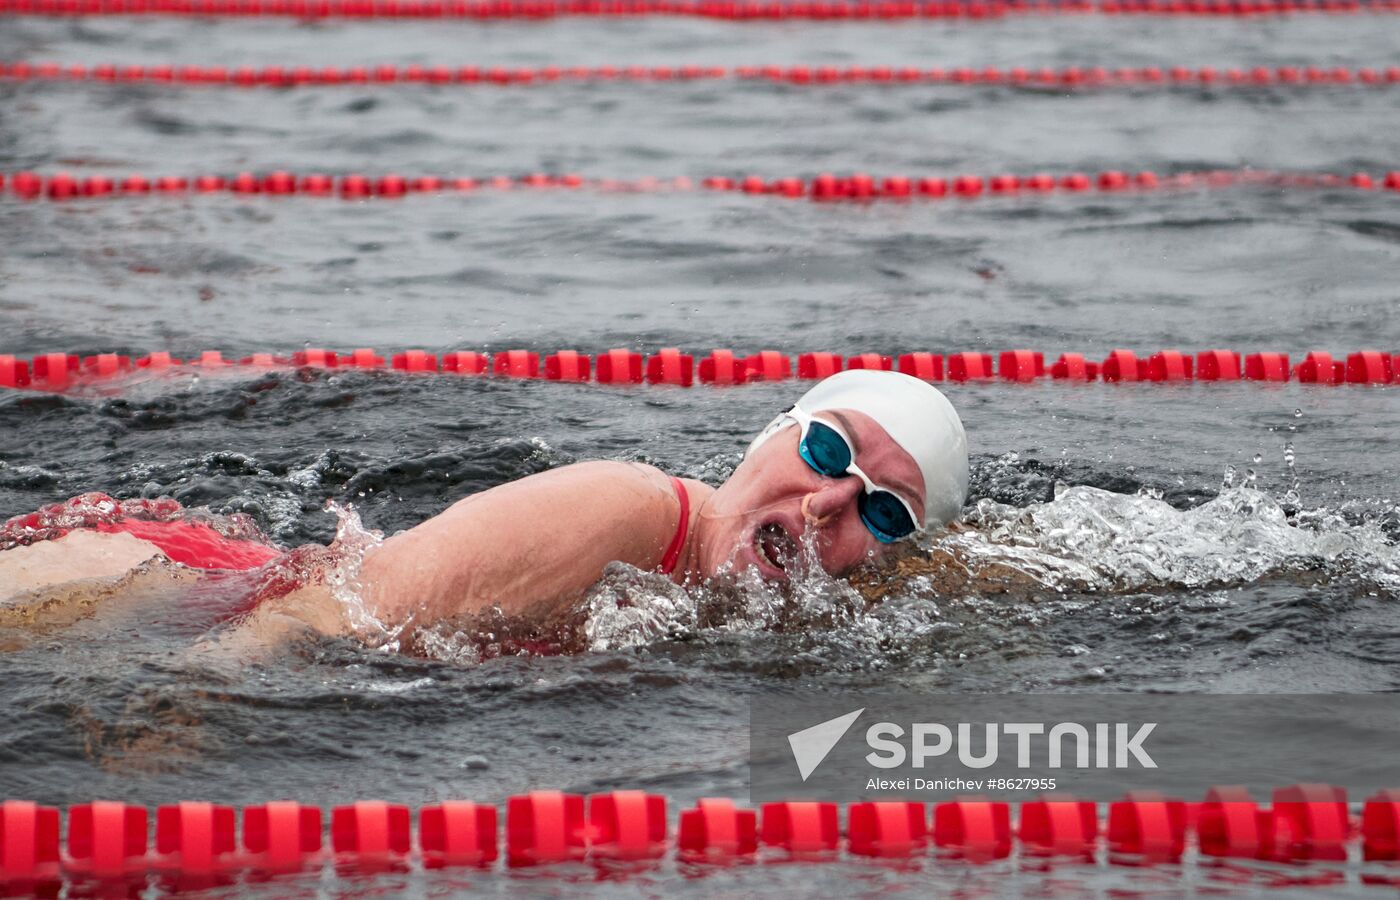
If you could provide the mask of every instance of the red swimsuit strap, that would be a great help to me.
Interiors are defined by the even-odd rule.
[[[671,480],[677,494],[680,505],[680,516],[676,532],[668,548],[658,569],[661,574],[669,575],[673,573],[679,561],[680,554],[688,531],[689,517],[689,502],[688,493],[682,481],[672,475]]]

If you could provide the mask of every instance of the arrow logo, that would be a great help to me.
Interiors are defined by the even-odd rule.
[[[788,740],[802,779],[805,783],[811,773],[816,769],[864,711],[864,707],[851,712],[788,735]]]

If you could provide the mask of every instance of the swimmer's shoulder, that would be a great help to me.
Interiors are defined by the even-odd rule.
[[[557,477],[567,477],[595,483],[611,483],[632,488],[643,488],[674,495],[672,477],[661,469],[647,463],[613,460],[589,460],[574,463],[551,470],[548,474]]]
[[[693,506],[715,489],[700,480],[674,476],[655,466],[646,463],[636,462],[598,460],[573,464],[580,467],[590,467],[602,477],[616,478],[633,484],[659,496],[679,501],[674,483],[679,480],[686,492],[689,504]]]

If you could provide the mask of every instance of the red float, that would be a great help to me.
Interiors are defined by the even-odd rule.
[[[667,847],[667,802],[664,796],[637,790],[621,790],[590,796],[587,802],[587,818],[591,841],[590,851],[593,855],[621,859],[638,859],[659,858],[665,854]]]
[[[1051,367],[1051,377],[1059,380],[1092,381],[1098,377],[1098,367],[1097,363],[1089,361],[1081,354],[1073,353],[1065,353]]]
[[[352,175],[343,176],[340,181],[340,195],[346,199],[361,199],[370,195],[371,191],[370,182],[363,175]]]
[[[83,180],[81,190],[84,196],[94,197],[111,195],[115,191],[115,186],[111,180],[102,176],[92,176]]]
[[[755,853],[757,845],[757,817],[754,810],[737,808],[731,799],[704,798],[699,800],[695,808],[681,811],[678,828],[678,846],[683,853],[709,858],[725,858]]]
[[[0,387],[17,388],[25,388],[30,386],[31,381],[29,363],[10,355],[0,355]]]
[[[497,827],[497,811],[494,806],[462,801],[449,801],[420,809],[419,817],[419,840],[425,867],[432,869],[453,866],[481,866],[490,864],[498,858]]]
[[[49,353],[33,357],[30,364],[32,382],[34,387],[52,390],[65,390],[71,385],[73,376],[79,371],[80,362],[76,355],[60,353]]]
[[[763,844],[781,848],[797,854],[820,854],[836,850],[839,838],[837,809],[834,803],[798,801],[767,803],[761,807],[761,824],[760,839]]]
[[[994,376],[992,357],[990,353],[960,352],[947,356],[947,376],[949,380],[961,382],[972,380],[990,379]]]
[[[307,865],[319,855],[322,849],[323,818],[321,809],[292,802],[282,801],[247,807],[243,811],[243,847],[252,857],[251,861],[256,867],[265,871],[294,871]]]
[[[410,350],[393,355],[391,361],[392,369],[413,372],[436,372],[439,368],[439,361],[435,355],[421,350]]]
[[[748,369],[743,360],[727,349],[716,349],[699,361],[698,368],[699,381],[706,384],[743,384],[748,378]]]
[[[374,183],[374,194],[381,197],[396,198],[403,197],[408,191],[407,181],[403,176],[390,174],[383,176]]]
[[[1193,374],[1192,357],[1175,350],[1166,350],[1153,354],[1146,362],[1146,379],[1155,382],[1171,382],[1192,380]]]
[[[482,375],[488,370],[489,359],[486,354],[474,351],[454,351],[442,355],[442,370],[462,375]]]
[[[599,383],[612,384],[634,383],[639,385],[643,380],[643,362],[641,353],[616,348],[598,355],[596,362],[596,379]]]
[[[265,193],[282,195],[296,193],[297,181],[295,176],[283,171],[274,171],[263,178],[261,189]]]
[[[1130,382],[1142,380],[1146,373],[1146,361],[1140,361],[1132,351],[1121,349],[1114,349],[1104,361],[1100,368],[1101,377],[1106,382]]]
[[[1346,375],[1345,380],[1349,383],[1376,384],[1388,384],[1395,378],[1395,371],[1392,358],[1378,351],[1361,351],[1348,355],[1346,363]]]
[[[1007,803],[981,800],[959,800],[937,804],[934,809],[933,839],[936,846],[951,854],[976,860],[1003,858],[1010,854],[1011,832],[1009,807]]]
[[[944,360],[941,355],[925,352],[916,352],[901,355],[898,360],[898,371],[926,381],[942,381],[944,376]]]
[[[89,377],[104,378],[114,377],[132,370],[132,364],[129,356],[107,353],[84,357],[82,361],[82,369]]]
[[[843,370],[842,358],[838,355],[833,353],[819,352],[801,354],[798,358],[797,375],[799,379],[822,379]]]
[[[850,369],[866,369],[887,371],[893,369],[893,360],[889,357],[874,353],[866,353],[852,356],[847,359],[845,368]]]
[[[1153,860],[1178,860],[1184,850],[1186,829],[1186,809],[1184,801],[1169,800],[1150,793],[1131,793],[1126,799],[1109,804],[1107,836],[1111,852],[1140,856]]]
[[[1321,351],[1313,351],[1308,353],[1304,360],[1295,367],[1294,374],[1298,381],[1303,383],[1334,384],[1344,383],[1346,376],[1346,365],[1339,361],[1334,361],[1329,353]]]
[[[52,200],[64,200],[79,194],[79,185],[68,173],[58,173],[48,178],[47,195]]]
[[[648,358],[646,364],[646,382],[653,384],[669,384],[687,387],[693,385],[694,361],[692,355],[683,353],[677,348],[662,348],[655,354]]]
[[[1287,354],[1279,353],[1256,353],[1245,356],[1245,372],[1244,377],[1249,380],[1280,382],[1285,382],[1289,380],[1289,360]]]
[[[6,801],[0,804],[0,883],[35,883],[56,881],[59,876],[60,817],[57,809],[23,801]]]
[[[335,368],[338,360],[334,352],[318,348],[307,348],[293,353],[292,364],[299,367],[324,368]]]
[[[350,353],[341,355],[337,362],[338,367],[346,367],[368,369],[384,368],[385,359],[370,348],[358,348]]]
[[[146,809],[117,802],[100,801],[71,807],[68,812],[68,827],[66,868],[101,878],[118,877],[143,870],[148,847],[148,814]]]
[[[892,176],[884,179],[880,192],[882,196],[893,198],[908,198],[913,192],[912,184],[909,178],[900,176]]]
[[[927,844],[928,828],[925,806],[921,803],[899,801],[858,802],[848,807],[848,839],[851,852],[857,855],[876,857],[909,857],[922,851]]]
[[[1044,353],[1027,350],[1002,351],[999,358],[998,371],[1003,380],[1021,382],[1029,382],[1045,375]]]
[[[1368,798],[1363,808],[1361,830],[1364,860],[1400,860],[1400,790],[1383,790]]]
[[[494,375],[507,377],[532,379],[539,377],[539,358],[538,354],[525,350],[506,350],[495,354],[492,371]]]
[[[962,175],[953,180],[953,193],[959,196],[967,198],[975,197],[983,193],[984,183],[980,177],[971,175]]]
[[[230,865],[236,846],[235,812],[233,808],[204,802],[182,802],[178,804],[158,807],[156,818],[156,851],[163,857],[159,862],[162,867],[175,869],[185,874],[208,874]]]
[[[948,183],[944,178],[931,177],[917,179],[916,186],[917,192],[921,195],[931,197],[943,197],[947,195],[948,191]]]
[[[355,863],[373,865],[403,860],[411,850],[409,809],[405,806],[378,801],[362,801],[334,808],[331,817],[331,839],[332,849]]]
[[[222,367],[232,365],[232,363],[224,360],[220,351],[214,350],[207,350],[201,352],[199,356],[190,360],[188,365],[210,368]]]
[[[786,355],[774,350],[764,350],[745,358],[744,364],[748,374],[748,380],[755,381],[763,381],[784,380],[792,377],[792,367],[790,358]]]
[[[1258,806],[1243,787],[1226,786],[1211,788],[1200,806],[1196,827],[1201,854],[1215,857],[1260,858],[1265,844],[1264,819]]]
[[[1273,790],[1273,812],[1276,822],[1285,823],[1292,839],[1288,846],[1275,846],[1275,855],[1292,859],[1346,859],[1345,843],[1351,830],[1345,790],[1339,787],[1319,784],[1300,784]]]
[[[1031,801],[1021,804],[1018,836],[1027,851],[1033,854],[1090,856],[1094,854],[1099,832],[1097,805],[1092,802],[1057,798],[1052,800]]]
[[[583,858],[587,844],[584,817],[584,800],[582,796],[554,791],[536,791],[526,795],[509,797],[507,804],[507,840],[508,862],[510,866],[527,866]]]
[[[545,357],[544,378],[552,381],[585,382],[590,381],[592,360],[590,356],[570,350],[563,350]]]
[[[1241,359],[1237,352],[1226,350],[1210,350],[1197,353],[1197,377],[1204,381],[1234,381],[1241,379]]]

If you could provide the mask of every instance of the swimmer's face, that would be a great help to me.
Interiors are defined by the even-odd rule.
[[[765,579],[785,580],[799,553],[803,532],[812,532],[823,570],[838,576],[896,546],[879,542],[860,519],[857,501],[865,486],[858,477],[829,478],[813,470],[798,453],[800,430],[795,424],[782,429],[753,451],[707,503],[701,569],[709,577],[731,560],[738,571],[754,566]],[[918,464],[872,418],[851,409],[818,412],[814,417],[834,423],[852,439],[858,466],[877,484],[898,492],[918,511],[924,507],[924,483]]]

